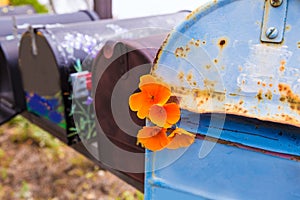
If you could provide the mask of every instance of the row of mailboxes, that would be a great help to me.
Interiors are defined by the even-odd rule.
[[[50,14],[46,14],[40,15],[40,14],[24,16],[15,16],[15,21],[10,17],[1,17],[0,20],[0,62],[0,74],[1,86],[0,84],[1,103],[0,107],[1,111],[0,117],[0,121],[6,121],[16,114],[19,113],[25,109],[25,104],[22,83],[18,65],[18,50],[21,34],[27,30],[29,25],[34,26],[42,26],[42,24],[48,25],[55,24],[58,26],[61,24],[70,23],[99,20],[98,16],[94,12],[90,11],[82,11],[75,13],[58,15]]]
[[[170,30],[186,16],[189,12],[180,12],[172,14],[121,20],[102,20],[90,22],[67,24],[31,26],[27,32],[23,34],[19,44],[17,39],[0,42],[2,56],[1,61],[1,102],[0,107],[2,113],[6,114],[0,120],[4,121],[19,113],[56,136],[93,160],[100,165],[110,169],[128,182],[143,190],[144,174],[144,149],[136,145],[135,136],[138,127],[143,126],[145,122],[136,118],[132,113],[130,114],[138,126],[128,127],[133,135],[128,135],[128,130],[124,131],[123,126],[115,123],[110,104],[114,87],[123,75],[128,76],[122,84],[124,90],[130,85],[137,88],[138,77],[143,74],[149,73],[151,65],[160,46]],[[128,97],[133,91],[127,90],[125,94],[117,97],[126,110],[119,112],[119,119],[123,119],[124,115],[129,111],[127,101]],[[120,151],[126,151],[139,155],[138,159],[132,159],[127,156],[121,156]],[[136,75],[131,69],[139,65],[143,66]],[[96,99],[97,103],[96,113],[93,106]],[[72,18],[83,20],[85,18],[74,16]]]
[[[290,0],[277,1],[245,0],[238,1],[225,0],[210,2],[189,15],[184,22],[179,23],[187,13],[183,12],[169,15],[123,20],[109,20],[57,27],[46,27],[34,28],[24,34],[21,40],[19,51],[19,64],[24,90],[24,100],[27,110],[24,115],[55,134],[74,147],[78,144],[84,145],[90,157],[107,167],[126,177],[140,188],[143,182],[145,171],[145,199],[297,199],[299,195],[299,158],[300,154],[299,141],[299,57],[299,2]],[[169,85],[172,95],[177,97],[181,111],[180,121],[175,125],[188,131],[195,136],[195,141],[189,148],[167,149],[155,152],[147,150],[145,158],[144,150],[136,145],[136,133],[143,126],[152,124],[139,119],[128,109],[128,97],[138,90],[139,77],[148,73]],[[174,30],[170,30],[175,24],[179,24]]]
[[[72,143],[72,133],[81,126],[74,124],[73,113],[76,109],[72,105],[73,99],[83,98],[87,101],[92,89],[91,86],[92,76],[91,71],[93,67],[95,68],[93,60],[101,49],[109,39],[127,39],[144,38],[151,35],[158,34],[162,34],[166,35],[170,30],[174,26],[186,15],[186,11],[173,14],[124,20],[101,20],[96,22],[66,25],[62,27],[55,27],[35,29],[32,33],[28,32],[23,35],[20,45],[19,56],[19,62],[22,75],[28,110],[42,117],[46,118],[50,121],[64,129],[64,137],[70,136],[69,142]],[[85,134],[89,137],[95,135],[95,129],[91,129],[88,133],[83,127],[82,132],[79,128],[79,134]],[[77,83],[75,81],[85,79],[85,83],[75,88],[71,86]],[[39,102],[41,107],[37,108],[37,104],[31,102]],[[85,119],[93,123],[94,118]],[[39,74],[47,74],[47,76],[42,76]],[[83,104],[78,106],[87,106]]]

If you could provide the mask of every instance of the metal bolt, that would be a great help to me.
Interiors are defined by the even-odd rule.
[[[269,39],[273,39],[277,37],[278,35],[278,29],[274,27],[271,27],[266,30],[266,35]]]
[[[283,1],[284,0],[270,0],[270,4],[274,7],[277,7],[281,5]]]

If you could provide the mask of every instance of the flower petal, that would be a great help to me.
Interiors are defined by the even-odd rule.
[[[158,104],[163,105],[167,102],[171,95],[171,90],[167,87],[161,84],[154,83],[156,84],[146,84],[141,87],[141,91],[147,93],[147,96],[150,101],[151,99],[152,104]]]
[[[141,104],[141,106],[137,113],[138,118],[143,119],[144,119],[149,116],[149,110],[151,106],[152,105],[148,103],[145,103]]]
[[[129,105],[131,110],[133,111],[137,111],[141,108],[143,101],[144,103],[143,93],[141,92],[133,94],[129,97]]]
[[[147,74],[140,77],[139,89],[140,88],[144,85],[147,84],[152,84],[157,82],[155,78],[151,75],[149,74]]]
[[[138,133],[137,137],[138,139],[137,143],[140,143],[146,148],[153,151],[157,151],[162,149],[166,147],[169,143],[170,142],[169,139],[166,134],[166,129],[161,128],[157,127],[143,127]]]
[[[170,103],[168,104],[167,104],[163,106],[167,114],[167,120],[166,118],[167,125],[170,125],[166,127],[164,128],[168,128],[174,124],[175,124],[179,121],[180,117],[180,110],[179,106],[175,103]]]
[[[183,129],[179,128],[177,128],[167,137],[171,140],[168,146],[166,147],[169,149],[175,149],[184,147],[188,147],[189,146],[193,143],[195,139],[195,135],[188,132]]]
[[[167,121],[167,113],[164,107],[156,104],[150,107],[149,114],[149,118],[151,122],[160,127],[164,127]]]

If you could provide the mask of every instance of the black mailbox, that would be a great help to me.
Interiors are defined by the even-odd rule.
[[[6,16],[23,15],[30,15],[36,13],[35,9],[30,5],[21,5],[19,6],[1,6],[0,9],[0,17],[2,16]]]
[[[93,11],[89,11],[83,10],[85,11],[74,12],[76,13],[60,14],[45,14],[23,15],[18,15],[13,18],[13,17],[9,16],[5,16],[0,18],[0,37],[16,34],[20,34],[24,32],[28,27],[28,25],[33,25],[56,24],[64,24],[77,22],[81,22],[97,20],[99,19],[98,15],[94,12]]]
[[[98,52],[108,39],[115,38],[140,38],[159,33],[167,33],[181,20],[186,16],[188,12],[179,12],[179,13],[157,16],[120,20],[103,20],[96,22],[66,25],[59,27],[42,28],[36,29],[32,32],[28,32],[23,35],[20,45],[20,57],[19,62],[26,94],[27,109],[32,113],[40,117],[40,120],[45,121],[42,124],[47,127],[59,127],[60,131],[55,132],[61,137],[68,137],[69,144],[76,143],[77,139],[73,117],[72,98],[75,94],[72,94],[72,73],[78,73],[89,82],[91,77],[90,71],[91,67],[91,63],[88,58],[83,66],[82,62],[89,54],[91,58],[95,57]],[[87,83],[84,87],[91,88],[90,83]]]
[[[108,41],[94,60],[92,67],[92,82],[93,80],[92,96],[94,99],[95,115],[96,119],[89,118],[85,121],[94,120],[96,128],[96,135],[94,139],[98,145],[98,154],[95,154],[100,161],[111,168],[126,172],[130,174],[133,173],[138,182],[143,183],[144,162],[144,149],[136,144],[136,135],[139,129],[145,125],[145,121],[137,118],[135,113],[131,112],[128,106],[128,98],[138,87],[139,77],[150,72],[150,69],[161,44],[166,37],[166,34],[131,40],[118,40]],[[90,152],[91,144],[84,130],[79,130],[80,137]],[[80,128],[80,117],[84,117],[81,112],[76,113],[75,109],[74,118],[78,123]],[[81,101],[75,98],[76,106]]]
[[[22,82],[18,66],[18,50],[19,36],[6,35],[12,33],[12,30],[8,30],[14,26],[11,18],[5,17],[0,19],[0,32],[1,36],[3,36],[0,40],[0,124],[3,123],[22,111],[26,108],[23,89]],[[18,25],[26,24],[34,26],[37,24],[44,24],[59,23],[61,24],[66,23],[88,21],[96,20],[98,19],[97,15],[93,12],[87,11],[77,13],[58,15],[40,15],[24,16],[17,18]],[[20,33],[27,29],[21,29],[16,32]]]

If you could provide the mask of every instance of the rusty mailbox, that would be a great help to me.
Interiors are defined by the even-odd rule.
[[[249,1],[219,0],[210,2],[201,6],[190,15],[169,36],[157,57],[157,61],[152,69],[151,74],[171,86],[172,94],[180,98],[181,118],[178,126],[196,135],[195,142],[190,147],[173,150],[164,150],[156,152],[147,151],[146,164],[145,199],[298,199],[300,194],[299,178],[300,166],[299,158],[300,154],[300,111],[300,103],[299,32],[300,25],[299,16],[300,2],[293,0],[257,0]]]
[[[98,16],[94,12],[90,11],[82,11],[75,13],[58,15],[48,14],[39,15],[39,14],[28,16],[20,16],[16,17],[16,21],[9,17],[0,18],[0,37],[0,85],[0,123],[3,123],[13,117],[17,114],[21,112],[26,108],[23,87],[18,65],[18,47],[19,41],[21,36],[19,34],[27,30],[29,25],[41,27],[46,26],[52,26],[54,23],[57,27],[59,24],[70,23],[98,20]]]

